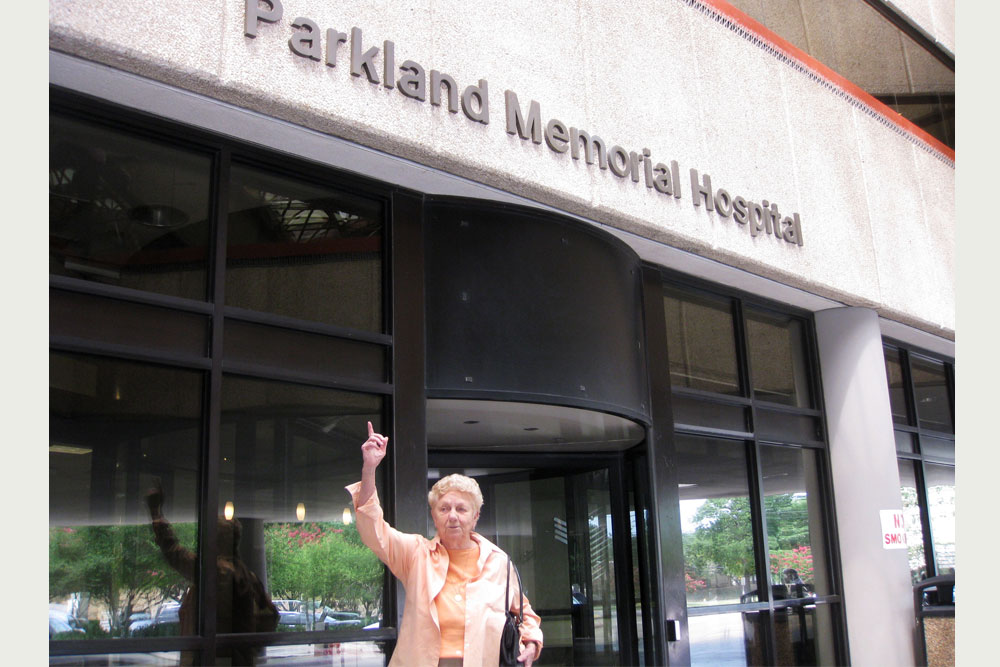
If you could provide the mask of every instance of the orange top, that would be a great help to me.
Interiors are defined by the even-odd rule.
[[[479,556],[479,548],[477,544],[472,548],[456,550],[448,549],[449,563],[445,582],[441,591],[434,600],[437,608],[441,634],[441,658],[453,658],[464,657],[464,647],[466,608],[466,583],[479,574],[478,560]]]

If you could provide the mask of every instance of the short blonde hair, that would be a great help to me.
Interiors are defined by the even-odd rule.
[[[484,503],[482,493],[478,484],[475,479],[461,474],[451,474],[440,479],[435,483],[428,494],[429,507],[433,510],[441,497],[449,492],[459,492],[470,496],[476,505],[476,511],[480,510]]]

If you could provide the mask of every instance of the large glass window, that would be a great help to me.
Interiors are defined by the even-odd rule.
[[[925,464],[925,481],[927,492],[927,502],[934,552],[936,571],[938,575],[955,574],[955,468],[950,466]]]
[[[735,337],[733,326],[732,304],[727,300],[698,294],[684,293],[667,287],[664,293],[664,302],[667,330],[671,383],[676,386],[721,393],[738,395],[742,393],[738,371]]]
[[[949,387],[944,363],[922,357],[911,355],[910,362],[915,404],[917,409],[918,425],[922,429],[954,433]]]
[[[359,539],[345,485],[356,480],[368,420],[388,430],[385,396],[391,395],[391,338],[385,332],[386,193],[313,165],[300,165],[185,128],[154,124],[116,109],[106,111],[53,89],[50,128],[50,268],[49,625],[51,662],[66,664],[243,664],[348,659],[360,664],[384,664],[384,642],[394,640],[394,623],[382,628],[384,568]],[[274,633],[298,632],[274,643]]]
[[[890,405],[894,423],[909,424],[911,419],[906,390],[907,382],[903,375],[903,367],[899,351],[892,349],[885,349],[886,372],[890,395]]]
[[[50,358],[49,486],[49,597],[50,639],[108,639],[197,633],[197,601],[187,593],[197,583],[193,566],[197,552],[197,516],[203,373],[76,354],[53,353]],[[155,486],[169,491],[165,508],[174,521],[173,542],[169,545],[155,539],[146,493]]]
[[[50,118],[49,163],[50,273],[190,299],[205,299],[207,292],[206,273],[209,238],[210,172],[212,159],[207,155],[71,118],[54,115]]]
[[[883,348],[893,410],[902,507],[906,523],[911,577],[916,584],[924,578],[955,573],[955,504],[954,369],[949,360],[937,359],[925,354],[888,343]]]
[[[238,165],[232,169],[229,205],[226,289],[226,305],[375,332],[382,332],[382,270],[383,212],[380,203],[330,187]]]
[[[359,479],[359,445],[367,436],[367,421],[381,429],[382,400],[376,396],[228,376],[223,380],[223,414],[220,461],[219,508],[227,515],[231,515],[242,524],[245,562],[250,563],[267,586],[279,613],[277,631],[333,630],[356,631],[372,625],[379,627],[382,603],[383,566],[373,552],[362,544],[354,523],[352,500],[343,487]],[[220,607],[235,610],[239,599],[219,599]]]
[[[801,319],[747,307],[746,314],[747,335],[754,394],[756,399],[799,407],[812,407],[812,400],[807,360],[805,352],[804,324]]]
[[[677,473],[691,659],[693,665],[834,664],[845,651],[836,631],[843,610],[830,568],[832,561],[826,527],[828,502],[824,488],[826,457],[823,416],[818,407],[811,361],[812,334],[808,319],[734,297],[706,297],[698,290],[669,286],[665,298],[675,432],[673,465]],[[730,383],[693,383],[694,358],[700,369],[725,367]],[[685,330],[695,342],[684,339]]]
[[[787,599],[806,598],[830,593],[829,580],[821,508],[822,497],[819,473],[818,452],[808,449],[762,445],[760,449],[765,522],[767,527],[772,591],[776,599],[783,596]]]
[[[676,435],[676,445],[685,563],[685,579],[689,606],[727,605],[757,599],[757,566],[754,553],[749,490],[748,486],[746,446],[744,442],[682,435]]]
[[[901,458],[898,463],[900,482],[900,491],[907,539],[908,559],[912,583],[916,584],[926,577],[926,564],[923,539],[923,521],[921,516],[916,467],[918,462]]]

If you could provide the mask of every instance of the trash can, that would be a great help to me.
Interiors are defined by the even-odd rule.
[[[914,586],[914,604],[917,629],[917,658],[921,665],[932,667],[955,666],[955,578],[953,574],[925,579]]]

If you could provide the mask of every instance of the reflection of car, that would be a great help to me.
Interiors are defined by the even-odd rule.
[[[155,624],[154,619],[141,619],[130,624],[128,630],[129,635],[136,636],[143,636],[149,633],[150,628],[154,628]]]
[[[292,626],[300,625],[305,626],[307,618],[304,612],[298,611],[291,611],[283,609],[279,609],[279,618],[278,623],[279,625]]]
[[[49,638],[51,639],[58,635],[63,636],[60,638],[72,638],[76,635],[85,633],[85,630],[77,626],[77,619],[70,617],[67,613],[52,609],[49,609]]]
[[[317,625],[322,622],[326,630],[353,628],[361,628],[363,624],[363,620],[360,614],[356,612],[342,611],[337,611],[325,606],[322,610],[318,611],[316,617]]]
[[[284,630],[295,629],[287,626],[306,626],[307,620],[306,614],[301,609],[303,603],[299,600],[277,599],[271,600],[279,612],[278,630]]]
[[[170,636],[179,634],[179,616],[180,602],[170,601],[162,604],[151,618],[149,613],[137,613],[130,616],[128,627],[128,635],[137,637]]]
[[[339,611],[325,606],[312,611],[313,629],[318,630],[326,630],[356,628],[360,629],[364,623],[361,613],[350,611]],[[310,614],[301,600],[280,600],[272,600],[279,613],[279,630],[307,629]]]
[[[179,610],[181,606],[179,602],[168,602],[161,605],[158,610],[155,619],[155,624],[173,623],[171,622],[179,623]]]
[[[128,635],[142,635],[147,628],[153,625],[154,621],[150,614],[146,612],[138,612],[130,615],[127,626],[128,626]]]

